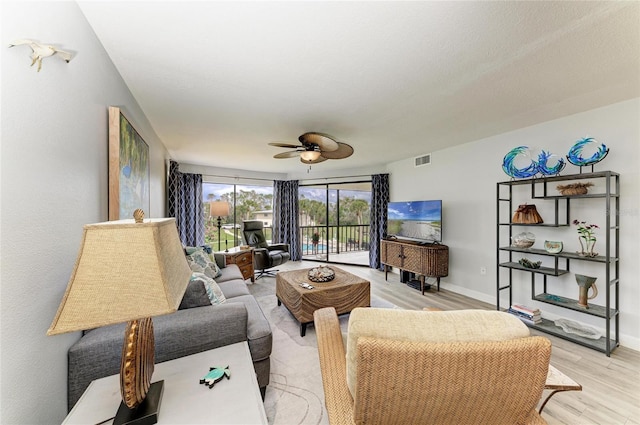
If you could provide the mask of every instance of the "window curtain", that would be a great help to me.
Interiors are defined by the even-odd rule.
[[[379,174],[377,175],[372,175],[372,187],[370,217],[370,237],[369,260],[369,267],[382,270],[382,265],[380,261],[380,242],[382,238],[386,237],[387,233],[387,209],[389,201],[389,174]]]
[[[292,261],[299,261],[301,257],[299,238],[299,225],[298,220],[299,216],[298,199],[298,191],[299,183],[296,179],[295,181],[274,181],[274,203],[273,226],[273,243],[289,243],[290,257]]]
[[[179,170],[179,164],[174,161],[170,161],[167,188],[168,210],[168,216],[175,217],[179,235],[184,246],[199,246],[204,245],[204,221],[202,187],[202,175],[198,174],[182,173]]]

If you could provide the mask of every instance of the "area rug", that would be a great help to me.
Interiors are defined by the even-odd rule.
[[[315,330],[312,325],[308,325],[305,338],[300,336],[300,325],[289,312],[284,305],[278,306],[275,294],[275,278],[263,277],[254,284],[248,285],[251,293],[257,300],[270,323],[273,336],[270,383],[267,388],[264,405],[269,424],[278,425],[294,425],[301,424],[308,425],[329,424],[324,404],[324,397],[318,356]],[[392,304],[372,295],[371,300],[372,307],[387,308],[395,308]],[[340,320],[342,330],[346,333],[349,315],[341,315]]]

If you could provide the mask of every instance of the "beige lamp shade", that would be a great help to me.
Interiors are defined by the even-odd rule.
[[[177,231],[174,218],[161,219],[148,219],[136,224],[133,220],[123,220],[85,225],[79,255],[62,301],[47,335],[51,335],[87,329],[170,313],[177,310],[188,284],[191,274]]]
[[[210,215],[213,217],[224,217],[229,216],[230,212],[230,206],[228,202],[224,201],[216,201],[210,203]]]

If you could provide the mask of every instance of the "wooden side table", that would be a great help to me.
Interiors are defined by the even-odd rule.
[[[550,364],[549,367],[545,388],[552,391],[546,398],[539,408],[539,413],[541,413],[547,403],[551,398],[554,395],[558,392],[567,391],[582,391],[582,386]]]
[[[225,264],[236,264],[239,268],[245,280],[250,278],[252,283],[255,282],[254,257],[254,250],[252,249],[241,250],[238,248],[229,250],[229,252],[224,252],[225,260]]]

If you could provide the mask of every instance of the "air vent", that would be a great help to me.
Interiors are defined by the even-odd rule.
[[[415,167],[419,167],[431,164],[431,154],[428,154],[420,156],[414,158],[414,165]]]

